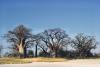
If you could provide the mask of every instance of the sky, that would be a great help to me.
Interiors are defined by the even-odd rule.
[[[71,37],[73,37],[78,33],[84,33],[88,35],[96,36],[97,41],[99,41],[100,43],[100,30],[99,32],[100,26],[100,0],[0,0],[0,36],[1,36],[6,33],[7,33],[8,30],[12,30],[13,29],[18,25],[22,24],[29,28],[31,28],[35,34],[44,31],[45,29],[54,28],[61,28],[65,30]],[[98,46],[97,52],[100,52],[100,46]],[[1,42],[2,40],[2,38],[0,38]]]

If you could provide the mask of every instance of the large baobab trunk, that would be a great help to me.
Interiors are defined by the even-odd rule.
[[[53,53],[54,53],[53,57],[56,58],[58,57],[58,53],[56,49]]]
[[[26,58],[27,56],[27,48],[22,46],[24,45],[22,44],[20,44],[18,48],[19,48],[20,59],[21,58]]]
[[[23,41],[22,39],[18,47],[19,49],[20,58],[23,58],[24,56],[24,50]]]
[[[19,50],[20,58],[26,58],[27,56],[27,47],[25,45],[25,41],[26,40],[22,39],[20,45],[19,46]]]
[[[21,43],[19,46],[19,51],[20,57],[21,59],[24,55],[24,49]]]
[[[54,58],[58,57],[58,49],[59,51],[58,47],[51,47],[50,56]]]
[[[50,52],[50,56],[54,58],[58,57],[57,51],[55,50],[51,50]]]

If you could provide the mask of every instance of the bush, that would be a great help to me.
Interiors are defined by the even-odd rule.
[[[28,57],[30,58],[34,57],[34,54],[32,50],[28,50]]]

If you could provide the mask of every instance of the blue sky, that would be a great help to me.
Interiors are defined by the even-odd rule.
[[[91,35],[96,36],[98,42],[99,40],[100,42],[100,30],[99,32],[100,26],[100,0],[0,0],[0,35],[6,34],[5,33],[9,30],[11,30],[16,26],[20,24],[24,24],[26,26],[33,29],[33,33],[37,33],[49,28],[57,28],[59,27],[63,29],[71,36],[75,36],[75,34],[80,33],[86,33],[87,35]],[[99,51],[100,49],[96,50]]]

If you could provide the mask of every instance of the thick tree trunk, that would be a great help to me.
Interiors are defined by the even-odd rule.
[[[51,57],[55,58],[58,57],[58,51],[56,50],[49,52],[51,53]]]
[[[20,58],[24,58],[24,50],[25,52],[24,47],[23,39],[21,39],[20,43],[18,47],[19,47],[19,50]]]
[[[23,58],[24,54],[24,49],[21,43],[19,46],[19,50],[20,58]]]
[[[50,57],[55,58],[56,58],[56,52],[54,51],[50,51]]]

